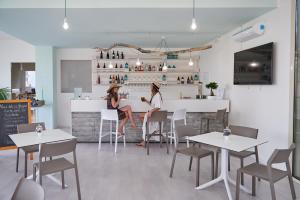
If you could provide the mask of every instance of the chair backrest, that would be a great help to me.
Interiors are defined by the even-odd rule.
[[[178,138],[189,137],[197,135],[199,135],[199,134],[196,129],[195,130],[192,126],[188,125],[182,126],[184,125],[178,125],[180,126],[176,126],[176,135]]]
[[[21,178],[19,182],[11,199],[12,200],[43,200],[45,199],[45,195],[44,190],[40,185],[32,180],[27,179],[25,178]]]
[[[40,154],[39,155],[40,159],[44,157],[57,156],[66,154],[71,152],[75,152],[76,144],[77,143],[76,139],[71,139],[73,140],[61,141],[62,142],[49,143],[41,144]]]
[[[22,133],[33,132],[36,130],[37,125],[41,125],[43,128],[44,131],[45,129],[45,124],[44,122],[40,122],[40,123],[22,124],[18,124],[17,127],[17,129],[18,133]]]
[[[217,120],[223,122],[224,122],[226,111],[226,109],[220,109],[222,110],[217,110],[216,117]]]
[[[271,166],[272,164],[287,163],[289,162],[289,158],[290,154],[294,151],[295,147],[295,144],[291,144],[291,146],[287,149],[275,149],[272,154],[267,163],[268,166]]]
[[[164,122],[167,118],[167,111],[156,111],[152,113],[151,117],[147,119],[147,122]]]
[[[240,126],[230,125],[229,128],[231,130],[231,134],[240,136],[252,138],[256,139],[258,135],[258,129],[248,127]]]
[[[179,120],[185,120],[186,118],[186,109],[178,109],[180,110],[175,110],[175,112],[173,114],[172,118],[174,121]]]
[[[118,113],[116,109],[102,109],[101,112],[101,119],[106,120],[118,120]]]

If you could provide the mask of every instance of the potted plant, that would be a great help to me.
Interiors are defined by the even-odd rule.
[[[208,99],[215,99],[215,96],[213,90],[217,89],[218,87],[218,83],[214,82],[210,82],[209,84],[206,84],[206,88],[209,89],[210,89],[210,96],[208,96]]]
[[[9,96],[10,91],[9,88],[0,88],[0,100],[7,100]]]

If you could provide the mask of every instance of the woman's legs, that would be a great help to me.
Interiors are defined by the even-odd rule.
[[[128,117],[125,118],[121,120],[120,121],[118,131],[118,133],[123,134],[124,133],[123,129],[124,131],[124,127],[128,119]]]
[[[145,119],[146,121],[145,116],[147,113],[141,113],[139,116],[139,118],[141,121],[143,125],[142,126],[143,136],[143,140],[139,143],[136,145],[144,147],[145,145],[145,138],[146,132],[145,121]]]
[[[119,109],[123,111],[124,111],[130,120],[131,122],[131,126],[134,128],[136,128],[136,126],[135,122],[133,118],[131,106],[130,105],[126,105],[128,106],[125,106]]]

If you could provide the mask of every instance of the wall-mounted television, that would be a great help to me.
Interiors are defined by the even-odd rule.
[[[268,85],[272,84],[273,78],[273,58],[274,42],[270,43],[259,46],[249,49],[234,53],[234,85]]]

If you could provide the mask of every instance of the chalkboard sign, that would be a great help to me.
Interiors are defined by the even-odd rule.
[[[2,147],[13,146],[14,144],[8,136],[8,135],[17,133],[17,126],[18,124],[22,124],[31,123],[31,115],[30,100],[2,100],[4,101],[0,101],[0,147]]]

